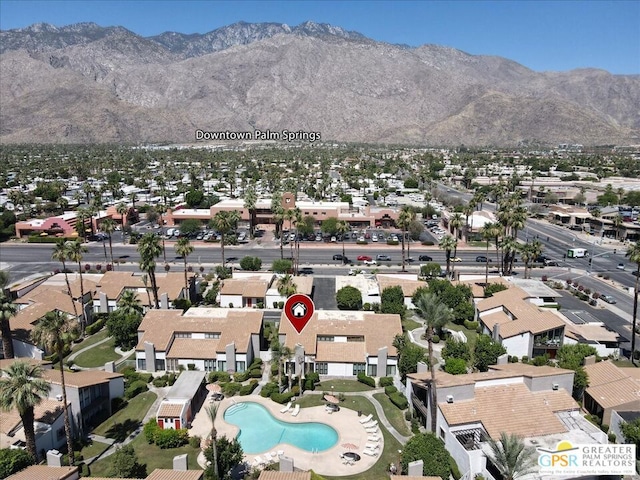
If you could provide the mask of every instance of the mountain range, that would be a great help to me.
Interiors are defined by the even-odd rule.
[[[0,143],[103,143],[194,142],[196,131],[291,131],[320,132],[322,140],[379,143],[516,146],[521,144],[553,146],[559,143],[604,144],[640,143],[640,75],[614,75],[598,69],[583,69],[564,72],[536,72],[510,60],[495,56],[471,55],[453,48],[434,45],[411,47],[380,42],[336,26],[307,22],[295,27],[277,23],[236,23],[205,34],[164,33],[153,37],[142,37],[122,27],[103,27],[89,22],[60,27],[44,24],[0,32]]]

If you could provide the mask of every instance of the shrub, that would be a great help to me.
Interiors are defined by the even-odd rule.
[[[254,379],[249,384],[242,386],[242,387],[239,392],[239,395],[243,396],[251,394],[257,387],[258,385],[258,381]]]
[[[161,449],[174,448],[187,444],[189,438],[187,429],[159,429],[156,433],[154,437],[155,444]]]
[[[93,323],[89,325],[85,328],[85,333],[88,335],[92,335],[96,333],[101,330],[104,326],[106,322],[106,318],[102,318],[98,320],[97,320]]]
[[[271,400],[277,402],[275,403],[284,404],[291,400],[292,397],[294,396],[292,392],[288,392],[282,393],[275,392],[270,396]]]
[[[286,302],[282,301],[279,301],[278,304],[278,308],[281,309],[284,307],[284,303]]]
[[[152,384],[156,387],[160,388],[161,387],[165,387],[167,384],[167,379],[164,377],[158,377],[153,380]]]
[[[240,372],[234,373],[234,381],[237,382],[244,382],[248,379],[250,375],[250,371],[248,370],[243,371],[245,372]]]
[[[362,306],[362,295],[360,291],[356,288],[352,286],[346,286],[337,291],[336,298],[338,309],[343,310],[359,310]]]
[[[446,359],[444,369],[448,373],[454,375],[464,374],[467,373],[467,365],[465,360],[458,358],[450,358],[452,357]]]
[[[607,433],[609,430],[609,425],[605,424],[601,424],[600,427],[601,430],[605,433]]]
[[[268,382],[270,383],[265,384],[260,392],[260,396],[267,398],[267,397],[271,397],[271,395],[278,392],[278,387],[277,383],[273,382]]]
[[[193,436],[189,437],[189,446],[192,448],[199,448],[202,440],[201,437],[196,435],[197,436]]]
[[[519,360],[517,356],[510,356],[509,358],[509,362],[512,363],[518,363]]]
[[[293,396],[299,396],[300,392],[300,389],[298,385],[296,385],[291,388],[291,392]]]
[[[242,388],[242,384],[241,383],[233,382],[230,382],[223,384],[222,387],[224,394],[228,396],[233,396],[237,394],[240,390]]]
[[[279,308],[278,307],[279,302],[277,301],[273,301],[273,308],[275,309]]]
[[[388,396],[393,393],[396,393],[398,390],[395,386],[391,385],[384,387],[385,393]]]
[[[156,434],[160,429],[155,419],[150,419],[144,426],[143,433],[149,445],[155,443]]]
[[[393,377],[382,377],[379,379],[379,383],[380,387],[386,387],[392,385],[393,385]]]
[[[611,443],[615,443],[617,438],[615,433],[612,432],[608,434],[608,441]]]
[[[230,380],[230,375],[228,372],[222,371],[214,371],[209,374],[209,383],[215,383],[216,381],[225,382],[229,382]]]
[[[358,373],[357,378],[358,381],[367,385],[371,387],[375,388],[376,384],[374,378],[368,376],[361,372],[362,373]]]
[[[434,343],[438,343],[440,342],[440,338],[439,335],[435,334],[434,336],[433,334],[432,341]]]
[[[528,363],[529,359],[529,357],[525,355],[525,356],[522,357],[522,363]]]
[[[408,407],[408,403],[406,398],[403,394],[399,392],[396,392],[389,395],[389,398],[393,404],[397,406],[399,409],[403,410],[407,408]]]
[[[465,328],[467,328],[468,330],[472,330],[476,331],[479,326],[479,322],[475,321],[471,321],[465,320],[464,323]]]
[[[0,478],[6,478],[31,465],[35,462],[34,461],[30,454],[24,450],[18,449],[2,448],[4,449],[0,449]]]
[[[131,383],[125,390],[125,398],[130,399],[134,397],[143,392],[148,391],[148,387],[147,382],[140,380],[136,380]]]
[[[242,270],[249,271],[259,271],[262,265],[262,261],[259,257],[245,256],[240,260],[240,266]]]

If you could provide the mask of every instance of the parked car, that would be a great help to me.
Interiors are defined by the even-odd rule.
[[[371,238],[372,241],[374,242],[378,242],[378,236],[375,234],[373,234]]]
[[[357,257],[358,262],[359,261],[371,261],[372,259],[372,257],[365,255],[361,255]]]
[[[366,265],[377,265],[377,264],[376,260],[371,259],[369,260],[364,260],[363,264],[364,263]]]
[[[381,261],[391,261],[391,257],[388,255],[380,254],[376,256],[376,260]]]
[[[625,270],[625,265],[624,263],[620,263],[617,265],[617,269],[621,270]]]
[[[602,295],[600,298],[607,303],[612,304],[613,304],[617,303],[616,298],[610,295]]]
[[[433,258],[427,255],[420,255],[419,257],[419,261],[424,261],[428,262],[433,261]]]
[[[342,254],[336,254],[332,256],[333,260],[343,260],[344,258]]]
[[[490,263],[491,261],[491,259],[485,256],[481,255],[476,257],[476,262],[486,263]]]
[[[361,235],[358,239],[357,238],[358,242],[366,242],[366,241],[365,237]]]

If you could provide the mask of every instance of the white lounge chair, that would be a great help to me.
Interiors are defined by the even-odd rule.
[[[253,465],[255,466],[259,466],[264,464],[265,463],[261,456],[257,456],[254,458],[254,462]]]
[[[285,453],[284,450],[278,450],[277,452],[277,456],[279,457],[284,456]]]
[[[366,424],[364,424],[365,429],[366,428],[370,428],[375,427],[378,425],[378,421],[376,420],[372,420],[374,421],[369,422]]]
[[[368,449],[364,449],[366,450],[363,450],[363,454],[365,454],[371,456],[377,456],[378,454],[379,453],[374,450]]]
[[[366,428],[365,431],[370,434],[374,434],[378,432],[378,427],[376,426],[377,427]]]
[[[379,445],[378,444],[370,443],[366,443],[365,448],[365,449],[374,450],[378,449],[379,447]]]
[[[359,420],[361,424],[364,424],[369,422],[373,418],[373,414],[369,414],[368,416],[363,418]]]
[[[380,437],[376,435],[369,435],[367,439],[368,442],[378,442],[380,441]]]
[[[285,407],[280,410],[281,413],[285,413],[289,411],[291,408],[292,402],[288,402],[288,403]]]
[[[266,460],[266,463],[274,463],[275,461],[275,460],[271,453],[265,453],[264,456]]]
[[[300,410],[300,405],[298,404],[296,404],[291,414],[292,414],[293,417],[297,416]]]

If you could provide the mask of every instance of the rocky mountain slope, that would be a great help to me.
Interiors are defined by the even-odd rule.
[[[334,26],[307,22],[296,27],[279,24],[235,24],[204,34],[187,35],[171,32],[145,39],[121,27],[102,27],[87,22],[60,28],[40,23],[24,29],[0,32],[0,142],[192,142],[196,128],[209,131],[298,130],[320,132],[323,140],[460,145],[516,145],[520,142],[601,144],[640,142],[640,76],[612,75],[602,70],[577,70],[566,72],[535,72],[515,62],[499,57],[470,55],[455,49],[432,45],[415,48],[384,44]]]

